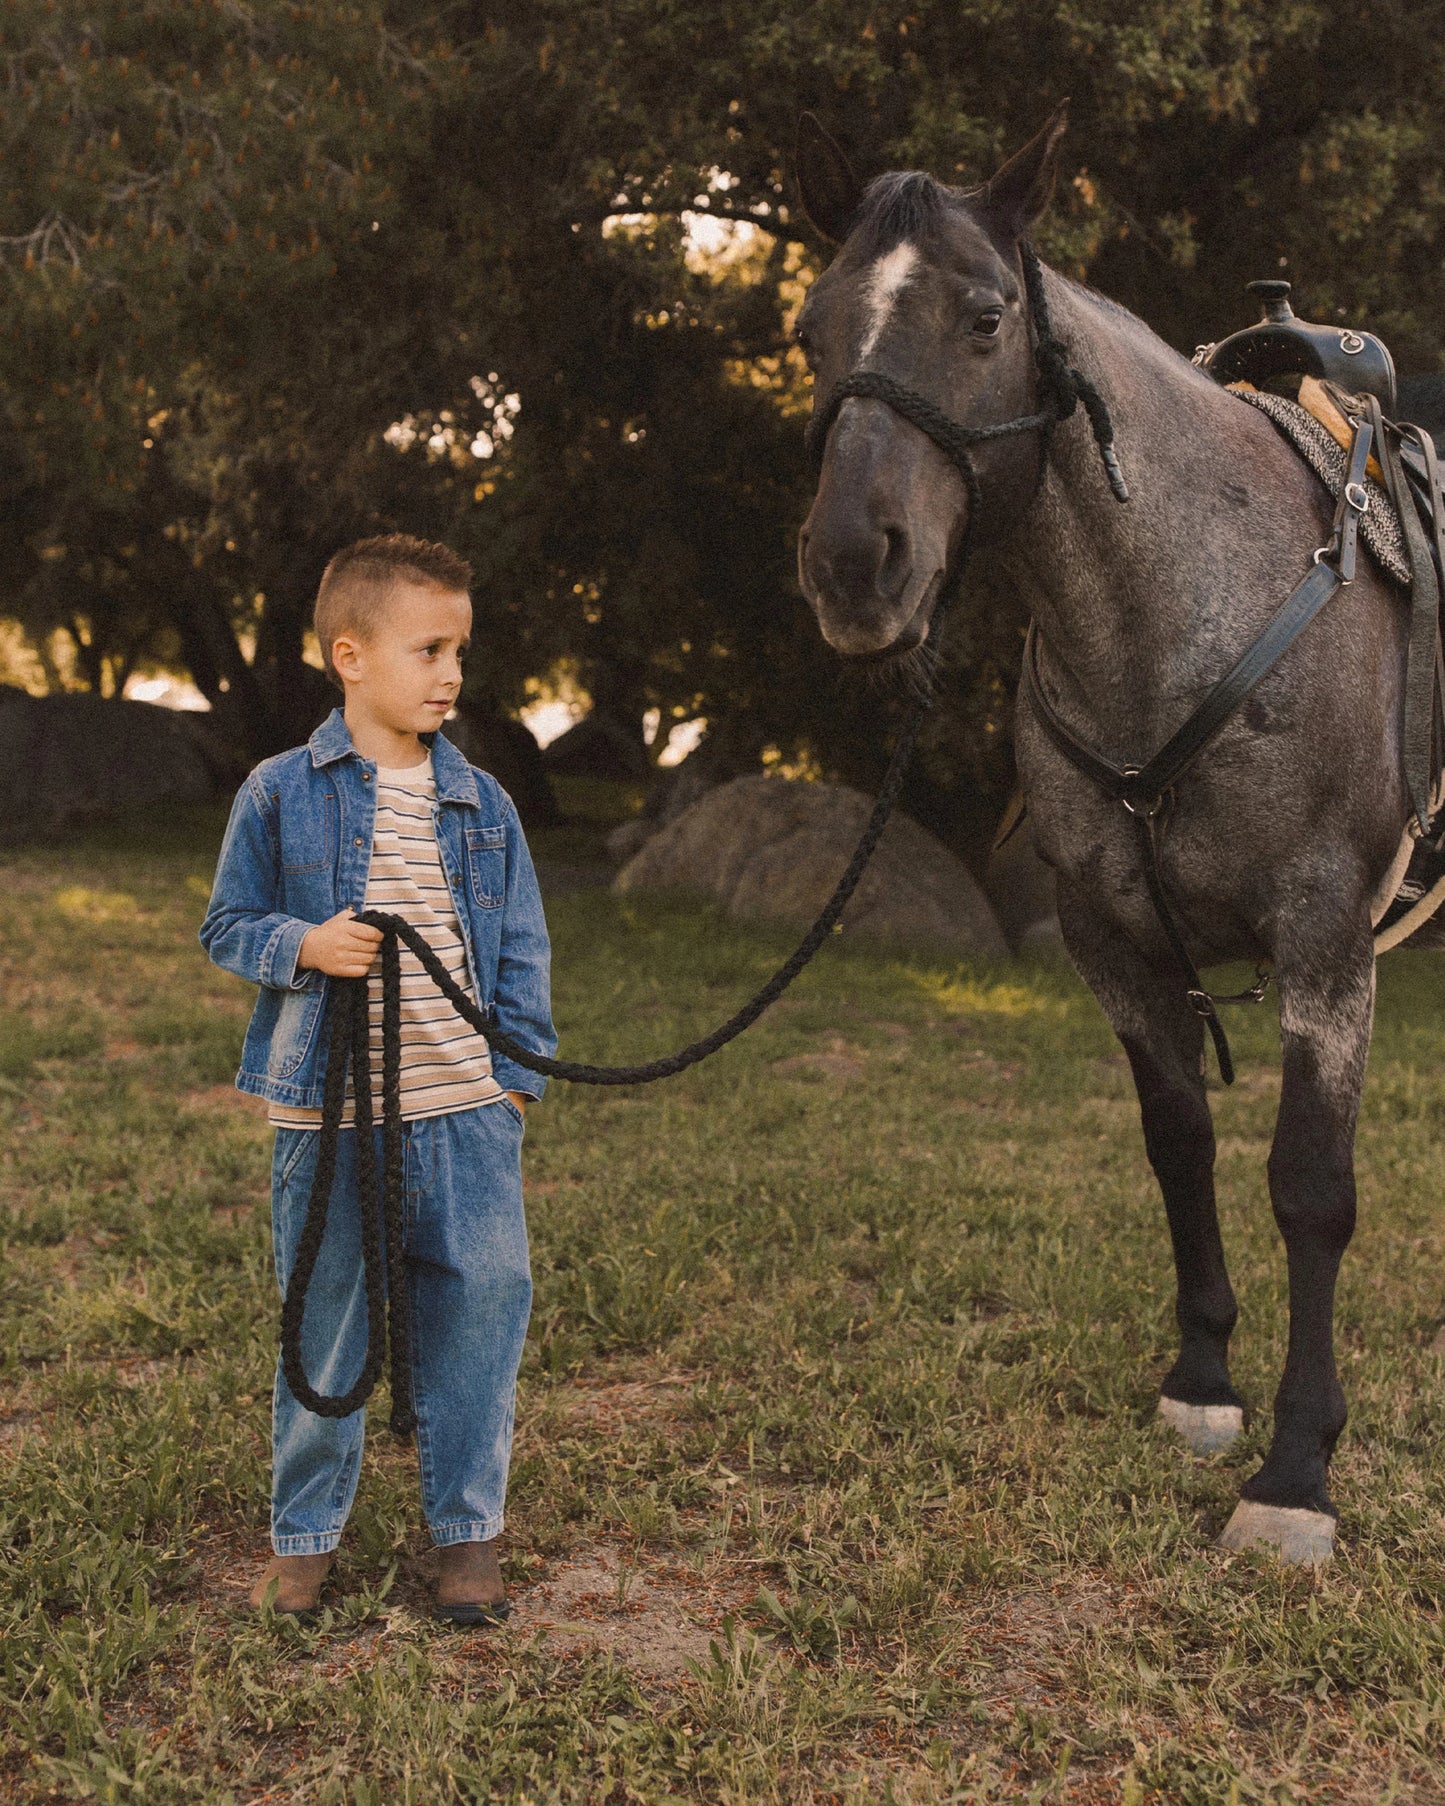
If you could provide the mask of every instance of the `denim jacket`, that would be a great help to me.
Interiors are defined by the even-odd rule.
[[[325,1021],[330,979],[313,968],[297,969],[297,955],[306,932],[347,907],[362,910],[374,835],[376,765],[357,754],[339,708],[299,747],[264,762],[246,779],[233,805],[200,938],[212,961],[262,987],[245,1038],[237,1088],[289,1106],[322,1106],[327,1047]],[[474,767],[438,732],[431,748],[436,787],[435,824],[442,866],[454,892],[474,994],[483,1007],[495,1005],[499,1027],[531,1050],[550,1055],[557,1046],[549,1006],[550,948],[536,875],[513,803],[492,777]],[[492,1071],[500,1087],[540,1098],[546,1079],[495,1052]]]

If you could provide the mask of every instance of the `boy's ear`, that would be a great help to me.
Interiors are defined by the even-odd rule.
[[[811,112],[804,112],[798,122],[795,157],[801,203],[806,217],[823,238],[838,245],[847,237],[863,191],[845,153]]]
[[[1002,166],[985,186],[977,204],[987,213],[998,235],[1010,243],[1025,237],[1029,227],[1049,202],[1055,180],[1057,144],[1067,128],[1069,103],[1066,98],[1038,134]]]
[[[344,689],[344,680],[349,676],[354,680],[358,673],[356,668],[359,648],[358,642],[345,634],[340,634],[333,642],[331,649],[331,664],[337,675],[337,679]]]

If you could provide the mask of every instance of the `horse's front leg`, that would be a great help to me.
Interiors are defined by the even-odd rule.
[[[1177,1282],[1176,1315],[1180,1332],[1179,1355],[1161,1384],[1160,1415],[1198,1453],[1211,1453],[1229,1446],[1242,1429],[1242,1403],[1228,1376],[1228,1344],[1238,1313],[1227,1272],[1216,1209],[1214,1182],[1215,1138],[1202,1075],[1203,1024],[1184,1000],[1176,971],[1150,965],[1118,928],[1062,877],[1059,884],[1060,920],[1071,957],[1103,1007],[1128,1056],[1139,1100],[1146,1151],[1161,1188],[1172,1242]]]
[[[1375,977],[1373,948],[1367,930],[1355,929],[1332,942],[1277,949],[1283,1064],[1281,1104],[1268,1166],[1272,1205],[1287,1251],[1290,1315],[1287,1361],[1276,1399],[1272,1444],[1262,1468],[1242,1487],[1242,1500],[1221,1540],[1231,1549],[1265,1541],[1289,1560],[1320,1563],[1330,1555],[1337,1516],[1326,1491],[1328,1462],[1348,1414],[1335,1363],[1333,1340],[1334,1295],[1339,1265],[1355,1225],[1354,1136],[1372,1023]]]

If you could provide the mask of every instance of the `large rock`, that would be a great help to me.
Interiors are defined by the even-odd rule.
[[[101,698],[87,693],[36,698],[15,686],[0,684],[0,772],[5,773],[0,813],[0,842],[11,844],[60,829],[77,820],[139,806],[200,802],[221,794],[222,787],[191,724],[182,713],[146,703]]]
[[[720,785],[656,833],[616,876],[615,890],[680,889],[702,891],[719,900],[734,918],[779,917],[805,922],[817,915],[846,867],[872,810],[872,799],[850,788],[755,774]],[[928,946],[960,954],[1007,957],[1007,944],[980,889],[965,866],[935,838],[906,817],[894,816],[843,918],[849,931],[887,940]]]

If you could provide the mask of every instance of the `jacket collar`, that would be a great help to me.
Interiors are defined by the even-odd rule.
[[[468,761],[440,731],[422,738],[430,743],[438,801],[459,803],[478,808],[480,801],[475,779]],[[357,755],[341,709],[334,707],[329,716],[310,736],[308,744],[313,767],[319,769]]]

